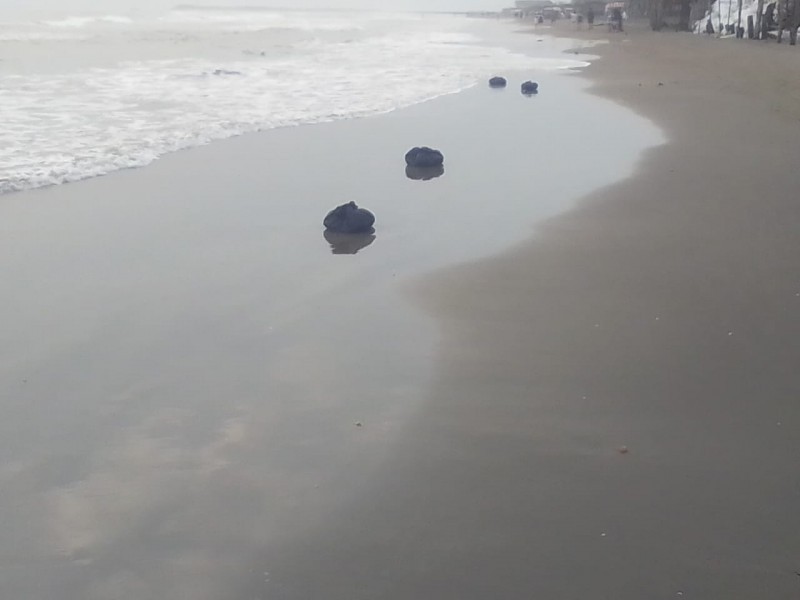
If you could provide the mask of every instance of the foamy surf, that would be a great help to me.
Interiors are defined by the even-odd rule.
[[[161,18],[129,24],[121,17],[102,16],[84,20],[72,17],[56,21],[33,33],[93,28],[96,36],[90,41],[62,41],[53,44],[53,52],[93,57],[105,48],[112,52],[170,57],[112,61],[95,65],[83,58],[56,72],[27,68],[0,74],[0,110],[6,126],[0,131],[0,194],[80,180],[127,168],[144,166],[164,154],[247,133],[280,127],[375,115],[459,91],[497,71],[568,68],[586,64],[563,58],[534,58],[502,48],[483,45],[465,18],[443,17],[395,19],[367,14],[318,15],[311,13],[259,11],[255,20],[250,11],[192,11],[175,11]]]
[[[95,24],[105,24],[128,25],[134,22],[132,18],[118,15],[106,15],[102,16],[69,17],[62,19],[45,21],[44,24],[48,26],[62,28],[80,28]]]

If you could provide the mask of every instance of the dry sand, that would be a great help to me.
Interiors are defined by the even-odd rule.
[[[671,142],[648,152],[635,176],[589,196],[578,209],[549,221],[534,239],[501,256],[435,274],[417,287],[416,296],[438,319],[443,329],[432,400],[408,427],[370,493],[336,517],[325,530],[263,557],[281,573],[278,597],[344,599],[389,598],[474,599],[501,598],[645,600],[676,598],[793,600],[800,596],[800,335],[800,171],[797,166],[800,55],[796,49],[700,38],[677,34],[632,33],[592,51],[604,57],[587,71],[596,93],[623,102],[663,126]]]

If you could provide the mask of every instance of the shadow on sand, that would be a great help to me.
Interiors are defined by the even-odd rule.
[[[323,234],[325,239],[330,245],[332,254],[355,254],[360,250],[372,244],[376,238],[373,227],[370,231],[363,233],[342,233],[325,230]]]
[[[432,167],[424,167],[406,166],[406,175],[409,179],[427,181],[442,176],[444,173],[444,166],[442,165]]]

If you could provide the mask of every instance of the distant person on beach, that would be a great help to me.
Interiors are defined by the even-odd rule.
[[[587,17],[586,15],[588,25],[590,28],[593,26],[595,18],[595,14],[592,8],[589,8],[587,12]]]
[[[612,26],[615,31],[623,32],[623,14],[621,8],[615,7],[612,11],[611,18]]]

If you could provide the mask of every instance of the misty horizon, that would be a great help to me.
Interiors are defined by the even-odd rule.
[[[288,10],[368,10],[384,12],[458,12],[499,10],[503,7],[513,5],[513,0],[400,0],[390,3],[373,0],[304,0],[290,3],[285,0],[215,0],[207,2],[165,2],[161,0],[107,0],[102,2],[97,0],[73,0],[65,2],[57,0],[6,0],[0,8],[0,14],[38,13],[47,12],[66,14],[73,12],[90,13],[94,14],[118,12],[163,12],[179,8],[192,8],[215,9],[238,8]]]

